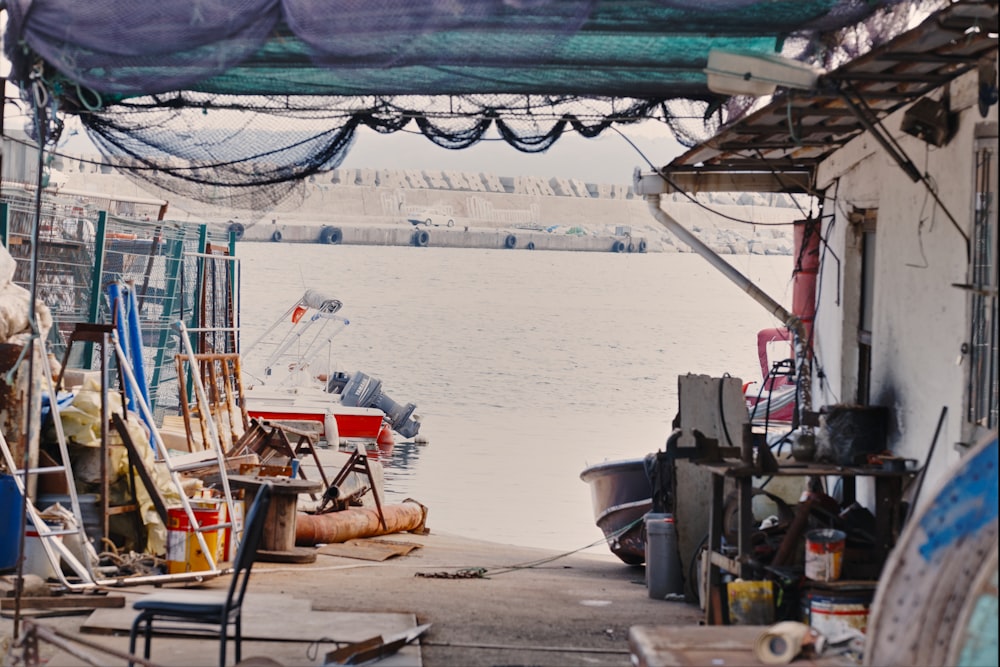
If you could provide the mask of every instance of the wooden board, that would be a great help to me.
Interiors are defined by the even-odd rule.
[[[417,626],[415,615],[411,613],[377,613],[321,611],[312,610],[311,601],[278,594],[247,594],[244,601],[242,634],[245,641],[261,640],[313,642],[325,637],[342,641],[359,641],[378,634],[393,634],[405,631]],[[129,606],[119,609],[99,609],[93,612],[81,628],[81,632],[101,634],[122,633],[128,634],[137,612]],[[163,624],[163,630],[155,634],[188,635],[182,627]],[[287,623],[275,623],[275,618],[290,619]]]
[[[405,556],[413,550],[422,546],[416,543],[386,540],[364,539],[359,538],[340,543],[327,544],[317,550],[317,553],[332,556],[336,556],[375,561],[383,561],[395,556]]]
[[[49,609],[64,608],[121,608],[125,606],[124,596],[118,595],[65,595],[61,596],[30,596],[21,598],[21,608]],[[14,598],[0,598],[0,610],[14,609],[16,602]]]
[[[748,626],[632,626],[629,631],[629,644],[632,662],[636,667],[741,666],[766,664],[757,659],[753,651],[754,641],[771,626]],[[806,666],[838,667],[857,664],[844,656],[825,656],[817,659],[797,658],[792,664]]]

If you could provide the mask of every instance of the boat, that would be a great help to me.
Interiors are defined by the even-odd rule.
[[[252,418],[303,425],[320,433],[329,446],[348,449],[363,447],[371,456],[391,449],[393,431],[408,439],[416,436],[420,428],[420,417],[414,414],[415,403],[397,403],[383,391],[381,380],[361,371],[350,373],[329,368],[331,340],[349,324],[349,320],[338,314],[343,305],[341,301],[312,289],[308,290],[255,341],[243,350],[245,386],[244,396],[248,413]]]
[[[793,367],[793,353],[791,347],[791,334],[786,327],[762,329],[757,335],[757,348],[762,377],[761,383],[751,382],[744,384],[743,390],[750,421],[755,425],[780,424],[790,424],[793,419],[797,395],[797,386],[792,375]],[[779,359],[771,360],[776,355]]]
[[[580,478],[590,486],[595,522],[604,534],[612,553],[628,565],[639,565],[645,561],[645,530],[643,516],[652,510],[652,485],[647,470],[646,458],[631,459],[605,462],[591,466],[581,472]]]

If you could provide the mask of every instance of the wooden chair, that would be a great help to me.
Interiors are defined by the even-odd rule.
[[[252,567],[262,536],[265,519],[271,501],[272,487],[270,483],[264,483],[258,490],[245,521],[240,545],[234,561],[232,578],[225,594],[220,591],[175,591],[153,594],[135,602],[133,607],[140,612],[133,623],[130,636],[129,653],[135,655],[136,639],[141,631],[144,636],[144,659],[149,659],[154,620],[217,625],[220,642],[219,666],[224,667],[226,660],[229,625],[234,625],[235,659],[237,665],[241,660],[241,643],[242,637],[241,610]]]
[[[216,445],[210,434],[208,420],[212,420],[223,451],[228,450],[249,428],[250,420],[246,407],[240,359],[240,355],[233,353],[218,354],[196,354],[191,362],[186,355],[178,354],[175,359],[178,380],[179,400],[188,440],[188,450],[192,452],[207,449]],[[208,405],[201,405],[190,396],[188,385],[192,374],[197,374],[203,384]],[[194,438],[195,429],[200,429],[201,437],[200,442]]]

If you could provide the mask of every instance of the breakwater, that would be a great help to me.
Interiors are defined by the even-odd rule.
[[[610,252],[647,252],[650,244],[645,237],[628,234],[612,235],[559,234],[529,229],[458,228],[451,226],[353,224],[333,225],[315,225],[271,222],[246,225],[234,221],[226,224],[228,228],[235,233],[239,241],[254,242],[400,246],[530,250]]]
[[[492,174],[438,170],[336,169],[308,178],[288,200],[275,207],[250,211],[226,207],[223,200],[211,205],[141,189],[139,184],[112,170],[96,170],[90,163],[65,160],[66,187],[115,195],[161,197],[168,206],[167,219],[218,225],[238,230],[238,239],[248,242],[312,243],[603,252],[691,252],[687,246],[653,220],[645,202],[627,185],[586,183],[574,179],[528,176],[505,177]],[[760,194],[719,193],[699,196],[700,202],[681,194],[663,197],[662,207],[718,254],[791,255],[793,246],[792,222],[805,216],[787,196]]]

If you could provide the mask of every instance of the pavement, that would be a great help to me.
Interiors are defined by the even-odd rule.
[[[372,664],[388,667],[564,666],[568,665],[631,666],[627,634],[633,625],[698,626],[702,614],[697,605],[649,598],[643,566],[626,566],[613,556],[587,552],[565,555],[550,551],[474,540],[431,532],[425,535],[398,533],[371,540],[407,543],[409,553],[377,561],[318,551],[315,563],[294,565],[262,562],[255,563],[245,606],[243,665],[324,665],[326,653],[360,640],[381,636],[384,640],[419,625],[429,624],[419,640]],[[33,619],[40,624],[124,654],[128,649],[128,628],[134,615],[131,602],[158,589],[149,585],[108,589],[108,596],[124,596],[124,607]],[[188,667],[218,664],[218,641],[198,636],[154,636],[151,660],[158,664]],[[87,665],[87,660],[40,641],[39,651],[42,662],[50,667]],[[125,665],[128,661],[89,647],[74,647],[100,665]],[[221,575],[196,587],[225,590],[230,578]],[[13,631],[11,618],[0,619],[0,635],[9,640]],[[235,663],[231,642],[227,664]]]

